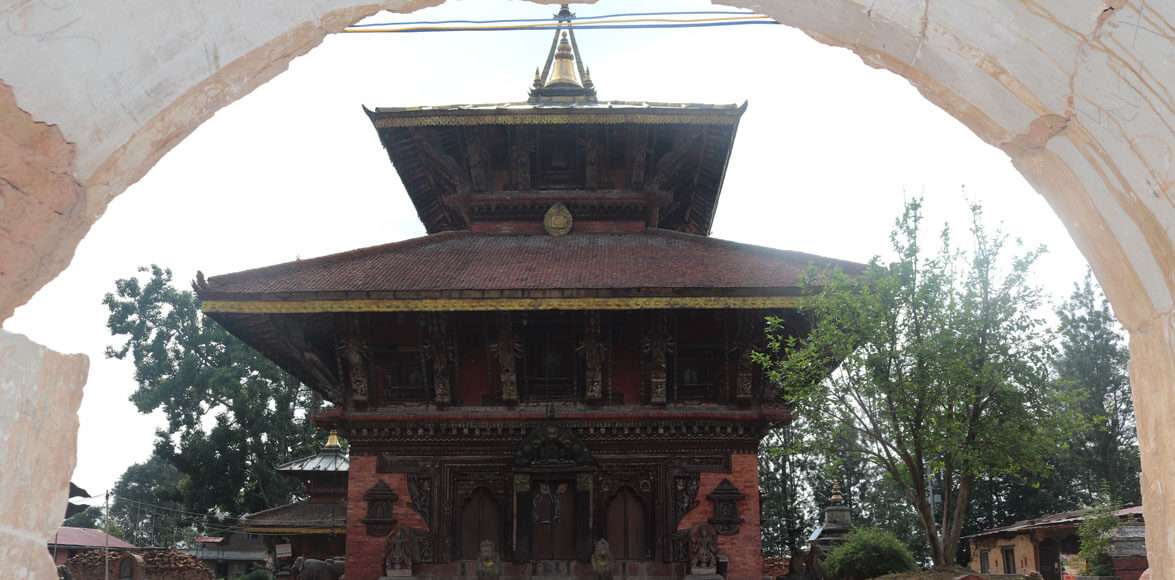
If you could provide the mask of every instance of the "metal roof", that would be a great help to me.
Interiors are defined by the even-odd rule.
[[[317,454],[298,459],[279,465],[276,469],[281,472],[347,472],[349,468],[349,457],[340,449],[325,448]]]
[[[1036,518],[1018,521],[1007,526],[992,529],[963,537],[966,538],[974,538],[1002,534],[1013,534],[1035,530],[1056,527],[1074,527],[1089,516],[1093,510],[1084,509],[1047,515]],[[1136,517],[1141,518],[1143,514],[1142,506],[1132,506],[1112,512],[1118,519],[1127,519]]]

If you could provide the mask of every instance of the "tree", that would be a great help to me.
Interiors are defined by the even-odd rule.
[[[287,503],[297,486],[276,472],[274,467],[289,458],[312,453],[317,447],[315,432],[308,415],[322,404],[313,391],[199,312],[199,300],[192,292],[175,289],[170,270],[154,266],[139,269],[140,276],[116,280],[114,293],[107,294],[103,302],[109,308],[108,328],[120,343],[107,348],[107,356],[116,359],[132,358],[138,387],[131,399],[142,413],[162,410],[168,426],[158,434],[155,455],[169,463],[184,477],[181,503],[190,511],[212,514],[241,514]]]
[[[1107,500],[1097,506],[1086,515],[1079,525],[1078,532],[1080,539],[1080,545],[1079,556],[1084,562],[1086,574],[1094,576],[1111,576],[1115,573],[1111,553],[1114,533],[1119,523],[1115,513],[1118,506],[1111,500]]]
[[[910,571],[915,567],[913,557],[908,548],[893,534],[876,528],[858,528],[849,533],[843,544],[833,549],[828,555],[824,563],[831,577],[841,580],[865,580],[891,573]]]
[[[759,474],[761,495],[760,512],[763,550],[766,554],[776,556],[794,556],[800,554],[814,518],[810,494],[806,482],[811,478],[815,466],[813,454],[805,453],[798,438],[802,438],[802,426],[794,423],[769,431],[761,445],[759,456]]]
[[[63,521],[62,526],[67,527],[97,529],[101,527],[102,523],[103,512],[100,507],[90,506]]]
[[[1078,483],[1084,505],[1089,505],[1112,498],[1134,504],[1141,502],[1139,482],[1140,461],[1127,367],[1129,352],[1106,297],[1097,288],[1088,270],[1082,283],[1076,284],[1068,300],[1058,308],[1060,347],[1055,363],[1056,373],[1078,416],[1084,419],[1081,429],[1073,439],[1070,461],[1075,473],[1069,484]]]
[[[153,455],[147,462],[132,465],[121,475],[112,492],[113,497],[110,508],[111,518],[126,534],[125,539],[138,546],[174,546],[186,523],[184,496],[185,479],[176,468],[163,458]]]
[[[1042,294],[1025,278],[1040,249],[1010,258],[1005,257],[1006,236],[986,231],[979,206],[972,206],[971,249],[965,253],[953,249],[949,227],[942,230],[940,251],[925,257],[921,243],[921,201],[915,200],[906,205],[890,237],[897,261],[885,266],[876,257],[857,279],[831,271],[810,276],[811,295],[803,306],[813,325],[806,338],[787,337],[781,320],[769,319],[767,348],[756,356],[792,406],[817,432],[816,441],[832,441],[836,430],[847,426],[858,435],[850,445],[900,486],[905,500],[916,512],[934,564],[945,566],[954,561],[976,479],[986,475],[1031,472],[1042,469],[1051,436],[1048,389],[1049,346],[1045,338],[1043,321],[1037,316]]]

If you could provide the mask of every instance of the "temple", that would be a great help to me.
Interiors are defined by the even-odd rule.
[[[743,106],[599,101],[564,5],[548,56],[523,103],[369,109],[367,113],[428,233],[424,237],[196,281],[205,313],[329,399],[334,406],[314,419],[322,427],[339,430],[351,447],[346,489],[346,575],[347,579],[489,577],[761,578],[757,453],[764,430],[789,421],[789,412],[749,355],[762,343],[764,317],[779,316],[794,336],[809,330],[797,307],[804,293],[803,274],[811,266],[857,272],[857,264],[709,238]]]
[[[325,559],[343,555],[345,551],[346,523],[346,500],[349,460],[340,443],[337,433],[332,431],[319,453],[290,461],[276,467],[278,472],[302,482],[306,499],[244,516],[240,523],[242,531],[264,537],[269,553],[291,559],[298,557]]]

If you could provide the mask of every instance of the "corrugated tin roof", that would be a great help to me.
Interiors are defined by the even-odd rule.
[[[282,472],[345,472],[349,470],[349,457],[340,449],[323,448],[318,454],[298,459],[279,465],[276,469]]]
[[[1075,526],[1085,519],[1093,511],[1089,509],[1084,509],[1047,515],[1036,518],[1019,521],[1004,527],[996,528],[964,537],[969,538],[1000,534],[1011,534],[1038,529],[1060,526]],[[1142,506],[1132,506],[1112,512],[1120,519],[1126,519],[1134,517],[1142,518]]]
[[[49,545],[68,546],[101,547],[108,546],[112,548],[124,549],[135,548],[132,544],[113,536],[109,536],[101,530],[96,529],[68,527],[63,526],[59,528]]]

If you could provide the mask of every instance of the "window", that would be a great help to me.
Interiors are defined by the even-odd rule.
[[[571,315],[555,313],[542,313],[529,316],[524,330],[525,342],[525,382],[527,399],[537,401],[574,400],[576,393],[577,360],[576,349],[578,329]]]
[[[1000,550],[1002,551],[1003,569],[1004,574],[1016,574],[1015,551],[1014,546],[1005,546]]]
[[[386,402],[425,400],[429,399],[429,385],[422,354],[417,348],[394,348],[374,352],[374,369],[373,374]]]
[[[722,366],[724,362],[721,351],[718,347],[706,345],[682,345],[678,350],[676,359],[675,388],[675,401],[711,401],[717,399]]]
[[[990,573],[990,550],[981,550],[979,554],[980,573]]]
[[[607,539],[613,558],[623,560],[637,560],[646,558],[645,528],[644,511],[640,500],[631,488],[623,487],[613,498],[608,505],[607,514]]]

